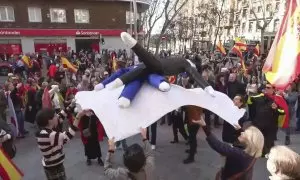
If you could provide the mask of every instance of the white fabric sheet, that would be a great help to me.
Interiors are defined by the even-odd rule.
[[[76,93],[76,103],[80,105],[84,109],[92,109],[100,120],[104,127],[109,138],[115,137],[116,141],[124,139],[140,132],[140,127],[147,127],[169,112],[185,105],[195,105],[210,110],[231,124],[237,124],[239,119],[244,115],[245,111],[244,109],[238,109],[227,95],[216,91],[215,93],[215,97],[210,96],[200,88],[192,89],[185,89],[176,85],[172,85],[170,92],[162,92],[145,83],[140,90],[132,102],[130,107],[125,109],[119,108],[118,103],[118,99],[122,91],[123,87],[111,90],[105,89],[97,92],[95,91],[84,91]]]

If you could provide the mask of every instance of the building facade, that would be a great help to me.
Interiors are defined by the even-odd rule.
[[[128,31],[133,18],[132,12],[130,12],[130,1],[124,0],[65,0],[61,1],[57,0],[0,0],[0,53],[12,54],[40,52],[50,53],[57,50],[64,51],[80,51],[81,49],[99,51],[103,49],[126,49],[119,36],[122,31]],[[138,0],[137,3],[139,19],[140,14],[146,10],[149,5],[148,0]]]
[[[264,37],[264,43],[265,49],[269,49],[275,37],[275,36],[285,12],[286,0],[232,0],[231,5],[233,6],[225,7],[225,14],[227,11],[227,16],[224,20],[226,23],[221,26],[220,36],[220,40],[224,42],[228,42],[228,40],[234,40],[235,37],[240,37],[244,39],[249,43],[252,41],[261,41],[261,31],[258,27],[258,22],[262,27],[264,24],[264,22],[269,22],[268,26],[267,26],[263,35]]]

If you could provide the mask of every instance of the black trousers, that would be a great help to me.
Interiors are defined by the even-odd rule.
[[[172,128],[173,128],[174,141],[178,141],[178,129],[180,133],[185,140],[189,139],[188,138],[188,136],[184,128],[184,126],[183,119],[179,117],[181,116],[179,115],[171,115],[170,117],[172,118],[173,124]]]
[[[190,124],[188,125],[189,137],[189,146],[190,144],[189,158],[194,159],[194,156],[196,152],[197,146],[197,136],[196,138],[199,128],[201,127],[197,124]]]
[[[205,109],[204,112],[205,116],[205,120],[207,127],[209,127],[210,129],[211,125],[211,119],[210,118],[213,113],[210,111]],[[214,124],[215,126],[219,125],[219,121],[218,120],[219,118],[216,114],[214,117]]]
[[[274,143],[276,139],[277,129],[276,127],[270,127],[272,126],[266,127],[255,126],[262,132],[262,133],[264,137],[264,141],[263,154],[264,155],[269,153],[271,149],[275,144],[276,143]]]
[[[150,53],[139,44],[137,43],[132,49],[137,55],[139,58],[144,64],[140,64],[140,65],[131,71],[126,73],[120,77],[120,78],[124,84],[126,84],[138,78],[144,77],[148,75],[150,73],[156,73],[161,75],[166,76],[176,75],[181,73],[186,72],[193,78],[200,87],[204,89],[205,87],[209,86],[208,82],[203,79],[202,75],[198,72],[196,68],[191,65],[185,58],[171,58],[167,60],[161,59],[159,59],[152,54]]]
[[[150,127],[147,128],[147,139],[149,139],[152,145],[156,145],[156,141],[157,129],[157,122],[153,123]],[[151,130],[151,140],[149,137],[149,133],[150,135],[149,130],[150,128]]]

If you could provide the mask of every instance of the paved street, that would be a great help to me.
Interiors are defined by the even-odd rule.
[[[187,147],[182,141],[180,144],[173,145],[168,142],[172,139],[172,134],[171,127],[164,125],[162,126],[158,126],[158,134],[156,156],[156,169],[160,180],[213,180],[216,172],[223,162],[220,156],[215,152],[211,150],[203,137],[203,131],[199,132],[198,137],[198,152],[196,156],[196,162],[189,165],[183,165],[182,160],[187,157],[184,152]],[[106,180],[103,174],[103,168],[99,166],[94,161],[91,167],[86,166],[83,147],[79,137],[75,137],[69,144],[65,146],[64,150],[66,154],[65,166],[68,178],[72,180],[81,180],[88,179],[93,180],[95,179]],[[34,129],[31,125],[26,127],[30,130],[30,137],[17,141],[17,155],[14,160],[19,167],[25,174],[24,180],[41,180],[45,179],[44,173],[41,164],[41,154],[38,149],[34,137]],[[256,163],[253,180],[264,180],[268,179],[268,174],[265,167],[266,163],[266,159],[261,159]],[[298,152],[300,152],[300,142],[299,135],[292,135],[292,143],[291,147]],[[116,154],[115,163],[122,164],[121,158],[122,150],[118,150]],[[101,142],[102,151],[105,158],[107,149],[106,141]],[[140,141],[140,136],[136,136],[129,139],[128,144],[135,142]],[[284,136],[280,131],[278,144],[282,144]],[[214,133],[220,137],[221,131],[220,129],[215,129]]]

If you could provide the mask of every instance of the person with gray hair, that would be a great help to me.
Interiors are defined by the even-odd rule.
[[[274,146],[270,151],[269,156],[267,162],[267,168],[271,175],[269,178],[271,179],[269,180],[300,180],[300,155],[295,152],[289,148],[285,146]]]

